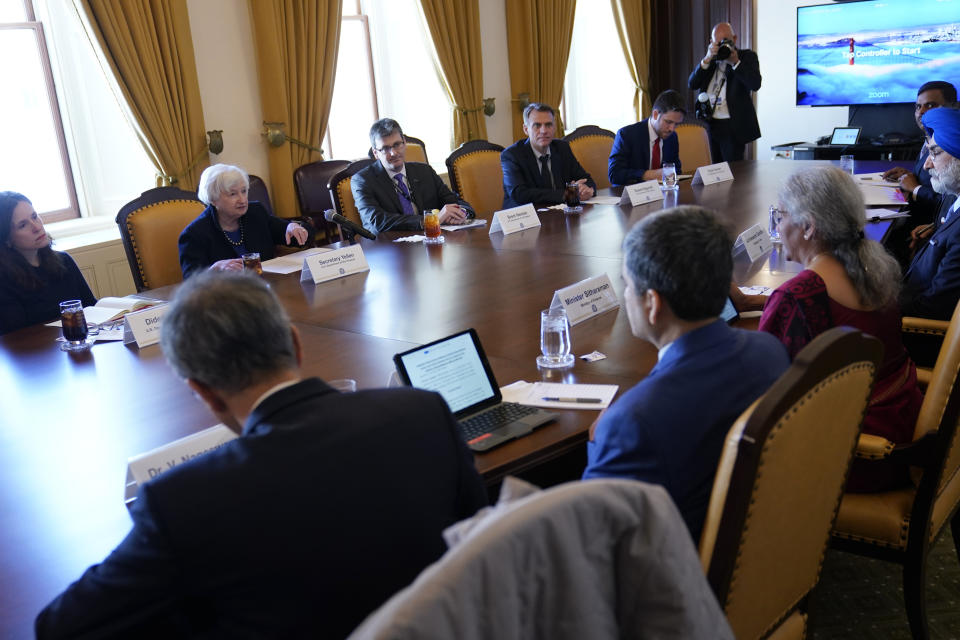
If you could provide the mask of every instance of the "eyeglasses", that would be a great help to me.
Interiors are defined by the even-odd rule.
[[[398,153],[405,146],[405,142],[406,141],[402,140],[397,142],[392,145],[386,145],[379,148],[375,148],[376,151],[382,154],[386,154],[388,151],[392,151],[394,153]]]

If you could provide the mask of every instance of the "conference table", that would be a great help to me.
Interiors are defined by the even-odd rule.
[[[575,355],[599,351],[607,357],[591,363],[578,359],[570,369],[540,370],[534,361],[539,351],[539,310],[549,307],[554,291],[587,278],[607,274],[622,300],[621,243],[626,232],[644,217],[674,204],[699,204],[720,212],[733,238],[754,224],[767,225],[768,211],[784,178],[800,167],[831,162],[733,162],[734,181],[706,186],[682,182],[678,193],[643,206],[586,205],[582,214],[567,214],[555,209],[539,212],[542,226],[504,236],[485,227],[446,232],[443,246],[393,241],[410,233],[382,233],[376,241],[360,240],[370,271],[316,285],[299,281],[299,274],[264,274],[301,333],[304,350],[303,375],[357,379],[359,389],[386,386],[393,371],[393,354],[473,326],[477,331],[501,386],[519,380],[619,385],[620,393],[640,381],[656,362],[656,348],[632,336],[625,311],[621,307],[575,325],[570,334]],[[123,500],[127,459],[215,424],[216,420],[168,367],[157,344],[140,349],[117,342],[97,342],[87,354],[66,354],[57,349],[58,328],[34,326],[0,337],[0,383],[3,389],[0,433],[0,637],[31,637],[33,617],[88,566],[104,558],[129,530],[130,522]],[[476,456],[476,466],[488,484],[495,485],[507,474],[538,468],[584,444],[597,410],[560,411],[558,419],[526,436]],[[801,269],[776,249],[754,262],[741,250],[735,254],[735,278],[741,283],[775,287]],[[858,162],[858,172],[878,171],[892,163]],[[143,293],[149,298],[170,299],[175,286]],[[889,225],[867,225],[871,237],[879,238]]]

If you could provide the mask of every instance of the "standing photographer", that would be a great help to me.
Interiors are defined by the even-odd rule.
[[[711,148],[713,162],[743,160],[745,144],[760,137],[760,129],[750,92],[759,90],[762,81],[757,54],[749,49],[736,49],[737,36],[728,22],[715,25],[705,56],[687,79],[689,88],[698,92],[696,110],[698,117],[709,121]]]

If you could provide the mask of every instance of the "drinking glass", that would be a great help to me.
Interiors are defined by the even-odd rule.
[[[674,163],[663,163],[661,169],[661,190],[678,190],[678,182],[675,165]]]
[[[550,368],[570,367],[574,361],[574,357],[571,353],[571,345],[569,323],[567,315],[563,308],[552,308],[541,311],[541,349],[542,355],[538,356],[536,361],[539,366]]]
[[[771,240],[775,243],[781,243],[781,236],[779,226],[782,219],[782,213],[776,204],[769,207],[769,215],[768,232]]]
[[[583,209],[580,202],[579,193],[579,183],[575,181],[566,183],[564,191],[564,213],[572,213],[581,212]]]
[[[439,209],[424,210],[423,215],[423,226],[425,238],[423,243],[430,244],[439,244],[444,242],[444,237],[441,233],[439,218]]]
[[[840,167],[843,171],[851,174],[852,176],[854,173],[855,161],[853,155],[840,155]]]
[[[84,314],[81,300],[67,300],[59,303],[61,319],[63,342],[59,348],[63,351],[82,351],[91,347],[88,341],[89,329]]]
[[[357,388],[357,382],[353,379],[336,379],[328,381],[328,385],[342,393],[349,393],[356,392]]]
[[[259,275],[263,274],[261,263],[260,254],[256,252],[241,255],[241,258],[243,262],[243,269],[252,271]]]

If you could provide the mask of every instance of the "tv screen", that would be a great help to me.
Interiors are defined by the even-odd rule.
[[[960,0],[863,0],[863,1],[797,7],[797,47],[796,104],[802,106],[833,106],[914,102],[920,85],[930,80],[945,80],[957,85],[960,80]]]

